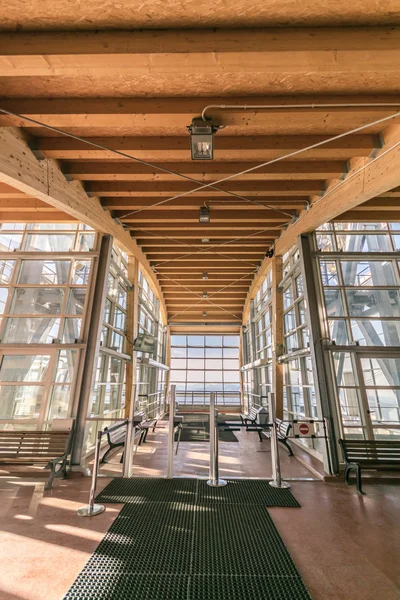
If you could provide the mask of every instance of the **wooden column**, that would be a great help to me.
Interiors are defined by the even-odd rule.
[[[283,262],[281,257],[274,257],[271,264],[272,272],[272,339],[273,357],[272,368],[273,390],[275,394],[276,408],[276,416],[281,419],[283,418],[283,365],[279,363],[277,359],[282,353],[282,347],[284,342],[283,333],[283,295],[282,290],[277,289],[282,277],[282,266]]]
[[[128,342],[127,352],[131,357],[131,361],[127,364],[126,379],[125,417],[128,418],[130,411],[130,407],[133,396],[133,387],[136,382],[136,368],[137,364],[136,357],[136,352],[133,351],[133,343],[138,333],[138,277],[139,261],[130,255],[128,263],[128,278],[133,287],[128,291],[127,298],[127,315],[126,326]]]

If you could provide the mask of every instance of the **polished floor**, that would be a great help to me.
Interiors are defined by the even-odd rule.
[[[270,513],[300,572],[314,600],[399,600],[400,594],[400,486],[393,482],[365,483],[366,497],[356,495],[354,486],[345,486],[341,479],[324,482],[318,480],[299,462],[286,456],[282,450],[282,473],[288,478],[312,478],[312,481],[291,481],[293,493],[301,504],[301,508],[270,508]],[[108,505],[105,514],[85,519],[76,516],[77,508],[87,503],[90,480],[75,472],[66,480],[56,480],[52,492],[44,492],[45,477],[40,469],[13,468],[2,465],[0,472],[0,600],[59,600],[68,589],[120,509],[121,505]],[[260,444],[255,436],[244,432],[237,435],[241,442],[221,444],[221,475],[266,477],[270,475],[269,442]],[[166,468],[166,430],[161,429],[148,436],[148,442],[139,450],[135,460],[134,475],[163,476]],[[208,443],[191,444],[184,443],[175,459],[175,475],[206,476],[208,467]],[[117,455],[102,470],[104,475],[120,469]],[[101,477],[97,489],[104,487],[109,481],[109,477]]]

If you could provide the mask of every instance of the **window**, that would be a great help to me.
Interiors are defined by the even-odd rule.
[[[216,402],[234,405],[240,403],[239,340],[239,336],[231,335],[226,336],[216,335],[171,335],[171,383],[176,385],[177,398],[179,402],[198,404],[208,404],[210,392],[217,392]]]

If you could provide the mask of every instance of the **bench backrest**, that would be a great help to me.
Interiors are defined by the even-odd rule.
[[[107,437],[110,444],[115,445],[125,442],[126,432],[126,424],[117,423],[103,430],[107,433]]]
[[[2,430],[0,433],[0,459],[10,459],[14,458],[23,459],[43,459],[43,461],[63,456],[68,456],[71,450],[73,430],[69,431],[12,431]]]
[[[250,409],[249,416],[251,419],[257,419],[258,413],[258,409],[257,409],[254,407],[253,407]]]
[[[394,440],[346,440],[340,439],[339,442],[346,462],[363,463],[370,463],[370,462],[386,464],[400,465],[400,441]]]
[[[288,436],[291,426],[291,424],[287,422],[284,422],[280,419],[276,418],[275,421],[277,426],[277,430],[278,436],[282,438],[286,438]]]

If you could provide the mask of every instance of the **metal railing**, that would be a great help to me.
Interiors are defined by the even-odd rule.
[[[138,405],[139,411],[143,411],[148,419],[155,418],[159,416],[162,412],[164,408],[164,403],[165,391],[159,391],[154,393],[146,394],[138,394]]]
[[[176,391],[176,399],[179,404],[194,406],[209,406],[210,402],[210,395],[215,393],[215,404],[221,406],[241,406],[241,397],[239,392],[230,392],[218,391],[214,392],[202,391],[192,391],[182,392]]]

